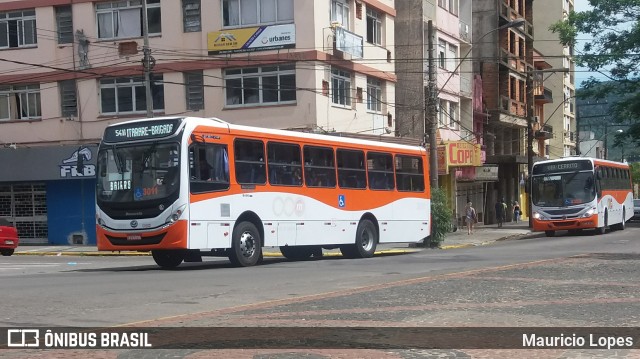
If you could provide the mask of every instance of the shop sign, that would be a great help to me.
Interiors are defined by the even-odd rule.
[[[476,168],[475,180],[478,181],[490,182],[491,181],[498,181],[498,165],[485,165],[484,166]]]
[[[285,24],[283,25],[275,25],[265,26],[209,32],[207,42],[209,55],[250,52],[255,51],[262,51],[295,47],[295,24]]]
[[[481,146],[478,144],[474,144],[463,141],[446,142],[445,144],[447,148],[447,167],[476,167],[482,165],[481,150]]]
[[[93,158],[91,149],[87,147],[81,147],[72,152],[70,156],[62,161],[60,165],[60,178],[79,177],[77,178],[91,177],[95,177],[96,173],[96,165],[87,163]]]
[[[96,178],[96,163],[97,145],[85,145],[48,146],[28,147],[22,147],[18,145],[16,149],[0,149],[0,162],[5,167],[13,170],[0,171],[0,182],[40,181]]]
[[[449,169],[446,162],[447,156],[447,147],[442,145],[437,147],[438,171],[438,175],[446,175],[449,173]]]

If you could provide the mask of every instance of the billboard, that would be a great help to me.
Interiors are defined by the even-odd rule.
[[[275,25],[225,30],[221,31],[209,32],[207,44],[209,55],[250,52],[255,51],[262,51],[295,47],[295,24],[285,24],[283,25]]]

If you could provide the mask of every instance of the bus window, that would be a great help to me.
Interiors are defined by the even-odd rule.
[[[302,176],[301,151],[298,145],[268,142],[267,146],[269,183],[273,185],[302,186]]]
[[[342,188],[365,189],[367,185],[366,174],[366,170],[364,156],[364,151],[359,151],[338,149],[337,152],[338,178],[340,187]]]
[[[392,154],[386,153],[379,153],[369,152],[367,155],[367,168],[370,188],[376,190],[391,190],[395,188],[394,179],[394,171]]]
[[[336,186],[336,179],[335,170],[333,148],[320,147],[304,146],[304,172],[305,182],[308,187],[327,187],[332,188]]]
[[[264,158],[264,145],[262,141],[252,140],[236,139],[234,143],[235,172],[236,180],[239,184],[266,184],[266,170]]]
[[[203,143],[199,143],[190,147],[189,152],[190,180],[191,193],[198,193],[223,190],[229,189],[229,168],[228,151],[226,145]]]
[[[423,192],[425,188],[424,183],[424,175],[422,158],[418,157],[400,155],[396,155],[395,160],[396,182],[398,191],[402,191]]]

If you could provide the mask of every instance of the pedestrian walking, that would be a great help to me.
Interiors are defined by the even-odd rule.
[[[466,222],[468,231],[468,235],[471,235],[473,232],[473,227],[474,225],[477,221],[477,215],[476,211],[472,206],[472,202],[468,202],[466,208],[465,213],[466,211]]]
[[[498,223],[498,228],[501,228],[503,224],[506,212],[506,205],[500,200],[498,200],[495,205],[495,209],[496,219]]]
[[[514,201],[513,210],[514,218],[516,223],[519,223],[520,216],[521,214],[521,210],[518,202],[516,201]]]

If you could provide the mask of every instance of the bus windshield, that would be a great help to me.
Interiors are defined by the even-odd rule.
[[[97,196],[99,200],[106,202],[115,202],[122,203],[135,201],[139,202],[166,198],[178,190],[180,181],[179,152],[179,143],[163,143],[153,142],[147,144],[128,146],[113,146],[101,148],[98,155],[98,169]]]
[[[534,204],[539,206],[554,207],[569,206],[587,203],[593,201],[596,193],[595,189],[593,172],[576,172],[571,173],[555,174],[550,174],[539,176],[534,176],[532,182],[532,199]]]

